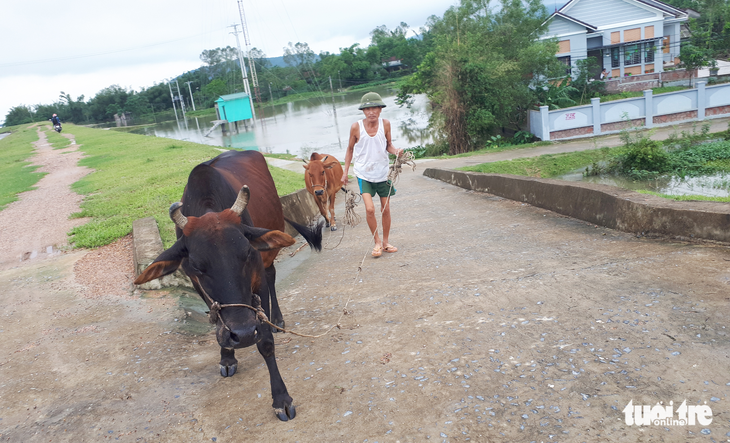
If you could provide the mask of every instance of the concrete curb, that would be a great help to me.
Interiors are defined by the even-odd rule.
[[[520,201],[564,215],[614,229],[644,235],[656,235],[684,239],[700,239],[730,243],[730,204],[715,202],[677,202],[605,185],[495,174],[487,174],[444,169],[429,168],[424,171],[423,176],[437,179],[467,189],[488,193],[516,201]]]
[[[135,220],[132,227],[133,235],[133,256],[135,273],[135,277],[139,276],[163,251],[163,247],[156,221],[153,217],[149,217],[141,219]],[[142,289],[160,289],[164,287],[171,287],[178,286],[193,287],[191,282],[187,276],[179,269],[174,273],[138,286]]]
[[[135,277],[139,276],[164,250],[156,221],[153,216],[133,221],[133,254]],[[307,225],[315,218],[320,215],[319,210],[314,199],[305,188],[280,198],[285,218],[289,219],[297,223]],[[192,283],[182,270],[178,269],[175,273],[149,282],[138,287],[147,290],[179,286],[192,287]],[[300,234],[287,223],[285,232],[294,237]]]

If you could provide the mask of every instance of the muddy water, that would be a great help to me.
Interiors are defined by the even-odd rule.
[[[324,152],[343,158],[349,135],[350,124],[363,117],[357,108],[361,97],[367,91],[362,90],[334,97],[334,110],[331,96],[327,95],[320,99],[303,100],[276,106],[267,106],[257,111],[259,119],[256,124],[239,122],[238,127],[231,125],[231,130],[225,133],[218,127],[206,137],[205,135],[213,125],[214,116],[183,119],[162,123],[135,131],[137,133],[238,149],[253,149],[271,153],[289,153],[307,158],[312,151]],[[391,121],[393,144],[401,149],[431,142],[431,133],[427,128],[430,109],[425,95],[417,96],[411,109],[395,105],[395,91],[382,87],[373,89],[381,94],[386,104],[382,117]]]
[[[598,176],[584,177],[581,170],[559,177],[561,179],[571,181],[581,181],[609,185],[636,191],[645,190],[668,195],[692,195],[712,197],[730,197],[730,175],[726,173],[718,173],[706,176],[696,177],[686,177],[666,176],[651,180],[633,180],[624,177],[608,176]]]

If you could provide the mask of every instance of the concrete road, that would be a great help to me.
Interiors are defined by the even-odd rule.
[[[516,441],[725,441],[730,439],[730,354],[727,319],[730,314],[730,250],[725,246],[652,240],[591,225],[523,204],[458,188],[423,177],[424,162],[416,172],[404,171],[392,202],[393,222],[391,241],[400,251],[373,259],[367,224],[325,233],[326,249],[317,255],[306,250],[279,263],[278,289],[287,327],[306,334],[320,333],[340,319],[340,328],[317,340],[277,334],[278,365],[299,412],[295,420],[281,423],[272,414],[268,374],[256,350],[238,351],[239,371],[232,379],[219,377],[218,348],[196,297],[155,292],[108,296],[84,294],[73,279],[83,252],[0,272],[6,294],[0,333],[4,343],[0,363],[0,441],[26,442],[67,441],[289,441],[293,442]],[[427,167],[452,167],[461,160],[429,161]]]

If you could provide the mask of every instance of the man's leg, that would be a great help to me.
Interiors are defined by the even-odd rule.
[[[365,205],[367,223],[373,236],[373,239],[376,246],[382,247],[382,243],[380,240],[377,230],[377,220],[375,215],[375,211],[374,204],[372,197],[369,193],[363,193],[362,196],[364,205]]]
[[[389,201],[389,197],[380,197],[381,206],[382,214],[381,214],[383,229],[383,233],[382,246],[385,248],[388,244],[389,233],[391,224],[391,218]]]

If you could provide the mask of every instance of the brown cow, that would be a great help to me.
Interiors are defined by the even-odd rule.
[[[309,193],[313,195],[321,213],[326,222],[326,226],[331,228],[332,231],[337,230],[334,209],[335,200],[337,192],[341,189],[341,180],[343,173],[342,166],[336,158],[330,155],[315,153],[311,154],[310,161],[303,166],[306,170],[305,175],[305,185]],[[329,201],[329,207],[330,217],[327,216],[327,207]]]
[[[256,344],[269,370],[273,407],[278,418],[284,421],[295,418],[296,411],[277,366],[274,341],[271,328],[258,314],[244,305],[255,307],[259,305],[272,323],[283,327],[284,322],[276,297],[274,259],[281,248],[292,244],[296,241],[284,232],[285,224],[281,203],[264,157],[256,151],[229,151],[196,166],[190,174],[180,203],[174,203],[170,209],[170,216],[175,223],[178,238],[175,244],[160,255],[134,282],[138,285],[171,273],[181,267],[191,280],[196,290],[211,310],[211,321],[216,323],[216,337],[221,350],[220,372],[223,377],[233,376],[237,370],[236,350]],[[321,225],[311,229],[286,220],[304,237],[315,250],[321,250]]]

